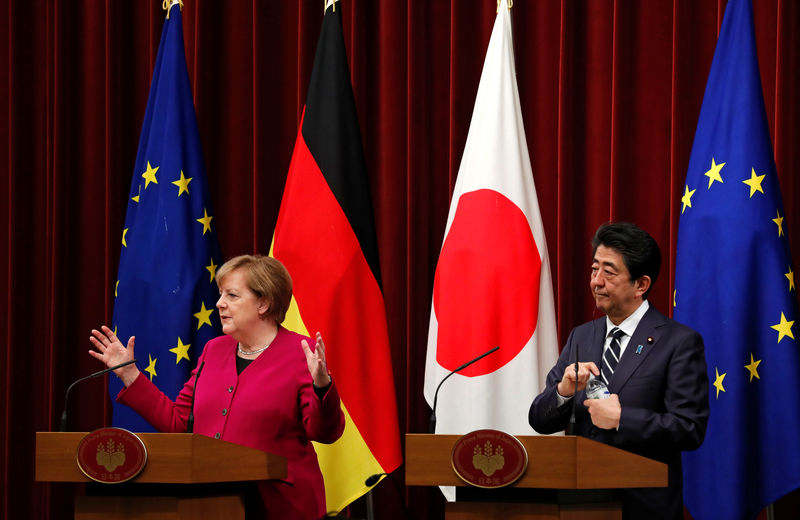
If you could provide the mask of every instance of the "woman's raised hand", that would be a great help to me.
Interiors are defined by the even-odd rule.
[[[124,347],[114,332],[105,325],[101,327],[101,332],[93,328],[91,332],[90,341],[97,350],[89,350],[89,354],[102,362],[109,368],[126,362],[134,359],[134,347],[135,337],[131,336],[126,347]],[[126,387],[134,381],[140,372],[134,363],[116,370],[114,372],[123,382]]]
[[[317,388],[324,388],[331,382],[331,378],[328,372],[325,355],[325,348],[321,334],[317,331],[316,338],[315,352],[312,352],[306,340],[302,340],[301,344],[307,360],[308,368],[313,380],[314,384]]]

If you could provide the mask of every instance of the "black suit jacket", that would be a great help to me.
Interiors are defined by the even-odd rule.
[[[617,430],[604,430],[595,427],[583,403],[586,394],[582,391],[577,394],[576,434],[666,463],[669,467],[669,487],[620,491],[624,518],[682,518],[682,488],[681,451],[697,449],[703,441],[709,414],[708,381],[702,338],[697,332],[666,317],[651,306],[642,318],[630,340],[610,382],[609,391],[618,395],[621,405],[620,423]],[[534,399],[529,412],[529,422],[537,432],[547,434],[565,430],[571,414],[572,402],[558,407],[556,388],[561,380],[566,366],[574,362],[577,345],[581,362],[593,361],[600,368],[606,333],[606,321],[604,317],[574,328],[555,366],[548,374],[545,390]]]

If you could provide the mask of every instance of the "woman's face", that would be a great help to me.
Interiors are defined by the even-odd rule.
[[[231,272],[220,281],[220,297],[216,305],[219,312],[223,332],[239,340],[247,336],[249,332],[253,331],[262,320],[262,316],[268,311],[269,305],[265,297],[260,298],[248,288],[243,270],[238,269]]]

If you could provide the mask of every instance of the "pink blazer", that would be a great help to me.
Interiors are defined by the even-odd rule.
[[[332,384],[321,401],[316,395],[300,341],[305,338],[313,350],[315,341],[280,327],[278,335],[267,350],[261,354],[238,376],[236,369],[237,341],[228,336],[217,337],[207,343],[197,365],[205,364],[198,380],[194,411],[196,433],[284,456],[288,459],[288,476],[286,480],[260,482],[259,487],[269,518],[318,519],[326,513],[324,486],[315,451],[310,441],[332,443],[341,436],[345,423],[336,386]],[[173,403],[142,373],[133,383],[118,394],[117,400],[131,407],[161,432],[185,432],[195,382],[196,368]]]

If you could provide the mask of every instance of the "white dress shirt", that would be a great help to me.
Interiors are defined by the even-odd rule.
[[[614,325],[612,321],[606,315],[606,336],[603,351],[603,356],[610,345],[612,337],[611,332],[614,328],[618,328],[626,334],[620,338],[620,360],[621,360],[627,346],[640,321],[649,308],[648,300],[644,300],[636,310],[618,325]],[[558,407],[570,401],[573,396],[565,397],[559,394],[557,389],[556,392]]]

